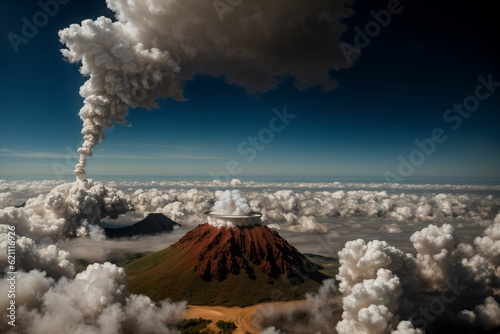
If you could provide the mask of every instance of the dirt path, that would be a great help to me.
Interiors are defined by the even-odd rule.
[[[234,322],[237,328],[233,333],[236,334],[243,334],[247,333],[256,334],[260,333],[258,326],[260,316],[257,310],[260,307],[286,308],[289,309],[303,305],[307,301],[303,300],[298,301],[266,303],[264,304],[259,304],[243,308],[237,307],[207,306],[188,306],[186,313],[184,314],[184,318],[188,319],[193,318],[202,318],[212,320],[212,323],[207,327],[212,330],[217,331],[216,322],[220,320]]]

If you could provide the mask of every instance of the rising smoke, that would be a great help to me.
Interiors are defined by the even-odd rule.
[[[215,192],[218,194],[218,198],[211,211],[216,214],[234,216],[241,216],[248,215],[251,211],[250,207],[246,198],[242,196],[238,190],[228,190],[224,191]],[[233,219],[223,218],[219,218],[215,216],[208,216],[208,224],[218,227],[229,227],[255,225],[261,221],[258,219],[250,219],[252,218],[245,219],[239,218]]]
[[[353,13],[350,7],[352,0],[331,1],[327,0],[314,1],[300,0],[291,5],[287,0],[272,1],[247,1],[238,6],[234,13],[221,21],[212,1],[107,0],[107,5],[115,14],[115,21],[104,17],[75,24],[59,32],[60,41],[66,46],[61,53],[70,63],[81,63],[80,74],[90,77],[79,90],[85,101],[79,113],[83,123],[82,133],[85,141],[78,150],[80,157],[74,172],[80,180],[84,177],[87,157],[92,155],[93,148],[104,139],[104,130],[116,123],[124,123],[128,108],[136,107],[153,108],[157,106],[155,99],[170,98],[180,101],[184,100],[182,84],[200,74],[223,77],[227,83],[242,86],[251,93],[267,91],[276,87],[285,78],[293,78],[296,86],[300,89],[317,86],[332,90],[337,84],[329,73],[349,66],[339,47],[340,37],[347,27],[341,22]]]

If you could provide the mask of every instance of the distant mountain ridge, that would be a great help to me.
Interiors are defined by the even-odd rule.
[[[153,235],[166,232],[170,232],[181,225],[173,221],[164,215],[160,213],[151,213],[142,220],[132,225],[119,228],[104,228],[106,235],[110,238],[130,237],[134,236],[143,235]]]

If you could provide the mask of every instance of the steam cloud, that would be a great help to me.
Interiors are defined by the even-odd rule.
[[[227,190],[220,193],[218,199],[215,203],[213,207],[214,212],[226,215],[245,215],[249,213],[250,209],[247,199],[241,196],[240,192],[236,190],[231,191]]]
[[[140,107],[149,108],[157,107],[155,100],[161,98],[172,98],[180,101],[184,100],[182,83],[193,79],[198,74],[224,77],[227,83],[243,86],[250,92],[264,92],[274,88],[286,77],[293,77],[299,90],[318,85],[331,90],[337,83],[330,75],[330,71],[350,67],[339,47],[340,37],[346,28],[341,21],[354,13],[350,8],[352,0],[331,1],[325,0],[315,1],[299,0],[292,6],[285,0],[270,2],[261,0],[241,3],[233,13],[222,20],[211,1],[177,1],[107,0],[108,7],[115,13],[116,21],[103,17],[73,25],[59,32],[60,42],[66,45],[61,54],[71,63],[81,62],[80,74],[90,77],[80,89],[80,94],[84,99],[84,104],[79,113],[83,123],[84,142],[78,150],[80,157],[74,172],[80,180],[84,177],[87,157],[92,155],[92,150],[104,137],[104,130],[116,123],[124,123],[128,108]]]
[[[213,213],[217,214],[235,216],[248,215],[251,211],[250,207],[246,198],[242,197],[238,190],[227,190],[222,192],[218,191],[218,199],[215,203],[212,209]],[[208,219],[208,223],[214,226],[221,227],[226,227],[245,226],[254,225],[260,223],[260,219],[250,218],[246,218],[226,219],[209,216]]]

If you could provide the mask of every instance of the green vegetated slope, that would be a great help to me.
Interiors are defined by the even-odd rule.
[[[186,265],[183,258],[188,250],[181,247],[174,248],[170,247],[163,250],[132,261],[125,266],[129,292],[145,294],[157,302],[166,298],[176,301],[185,300],[194,305],[207,305],[236,306],[242,307],[270,301],[284,301],[302,299],[307,292],[316,292],[323,280],[334,276],[338,271],[338,260],[308,255],[310,261],[318,264],[319,270],[309,273],[300,278],[296,274],[287,278],[284,274],[276,278],[272,278],[254,268],[254,274],[251,279],[244,271],[237,275],[228,275],[226,279],[219,281],[215,279],[207,281],[198,276],[193,267]]]

